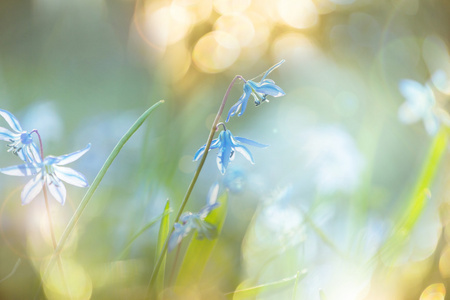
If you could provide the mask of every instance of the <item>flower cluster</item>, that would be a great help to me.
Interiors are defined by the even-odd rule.
[[[401,80],[399,84],[399,91],[406,100],[399,108],[398,112],[398,116],[401,122],[407,124],[415,123],[422,119],[426,130],[429,135],[435,135],[438,131],[441,125],[441,124],[450,125],[450,117],[446,111],[439,106],[436,100],[436,95],[433,91],[433,86],[439,91],[443,93],[446,91],[446,86],[450,84],[444,71],[439,70],[434,73],[429,81],[422,85],[421,83],[408,79]]]
[[[229,110],[226,122],[228,122],[232,116],[236,115],[241,116],[244,112],[247,106],[248,99],[252,94],[256,106],[260,105],[263,102],[268,102],[267,96],[279,97],[285,95],[285,93],[281,88],[277,86],[273,80],[266,78],[272,71],[280,66],[285,61],[282,60],[266,71],[259,82],[248,80],[241,78],[244,82],[243,93],[235,104]],[[241,137],[234,137],[232,133],[227,129],[223,123],[218,125],[223,125],[224,129],[220,134],[218,138],[213,140],[210,146],[209,150],[218,148],[217,165],[222,175],[226,172],[229,162],[233,160],[236,151],[240,153],[253,164],[254,161],[250,151],[242,144],[263,148],[269,146]],[[205,151],[206,145],[205,143],[194,155],[194,162],[201,158]]]
[[[216,182],[211,188],[207,197],[207,202],[205,206],[197,213],[186,212],[181,215],[179,222],[174,224],[174,230],[172,234],[169,239],[168,246],[168,251],[172,251],[177,245],[181,243],[182,239],[188,235],[192,230],[197,230],[197,238],[202,239],[206,237],[208,239],[214,239],[217,235],[217,228],[212,224],[208,223],[205,219],[211,211],[219,206],[220,204],[216,202],[219,190],[219,186]]]
[[[22,205],[30,203],[44,188],[48,190],[57,201],[63,205],[66,199],[66,190],[63,181],[76,186],[83,187],[87,187],[88,183],[84,176],[80,173],[70,168],[64,166],[76,160],[86,153],[90,148],[90,143],[84,149],[68,154],[56,157],[52,156],[43,157],[42,144],[39,134],[37,130],[27,131],[23,130],[19,122],[15,116],[6,110],[0,109],[0,115],[8,124],[12,128],[9,130],[0,126],[0,140],[9,142],[8,147],[8,151],[17,155],[24,163],[19,165],[4,168],[0,168],[0,172],[7,175],[18,176],[36,176],[25,185],[21,193]],[[34,133],[38,135],[40,146],[40,150],[34,142],[32,135]]]
[[[247,80],[244,84],[243,89],[243,93],[239,99],[236,104],[233,105],[229,111],[226,121],[227,123],[230,118],[239,112],[238,116],[241,116],[245,111],[249,97],[252,95],[256,106],[260,105],[263,102],[268,102],[267,96],[279,97],[285,95],[285,92],[279,87],[275,85],[274,81],[270,79],[266,79],[267,75],[282,64],[286,60],[283,60],[278,63],[265,72],[260,82],[255,82],[252,80]]]
[[[197,238],[201,239],[205,237],[209,239],[215,238],[217,234],[217,228],[212,224],[208,223],[205,219],[211,211],[217,207],[220,203],[216,203],[219,189],[219,185],[215,184],[210,190],[207,200],[207,204],[197,213],[186,212],[182,214],[178,222],[174,224],[174,229],[168,241],[168,250],[171,251],[192,231],[197,230]],[[229,164],[234,158],[236,151],[240,153],[254,165],[254,160],[252,154],[244,144],[256,147],[264,148],[269,146],[244,138],[235,136],[226,128],[224,123],[218,123],[215,129],[222,125],[223,129],[217,138],[212,140],[208,150],[218,149],[217,161],[217,165],[222,175],[224,175]],[[285,95],[284,91],[274,83],[274,81],[266,78],[271,72],[282,64],[284,59],[265,72],[260,81],[246,80],[240,76],[236,76],[244,81],[243,93],[237,102],[229,110],[226,122],[233,116],[237,114],[241,116],[245,111],[249,97],[252,95],[257,106],[263,102],[267,102],[267,96],[279,97]],[[199,160],[205,153],[208,144],[204,144],[194,155],[194,161]]]

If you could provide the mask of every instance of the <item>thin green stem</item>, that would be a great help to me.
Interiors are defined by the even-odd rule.
[[[20,264],[22,260],[19,258],[13,268],[9,274],[4,277],[5,278],[0,279],[0,283],[4,282],[5,281],[11,277],[13,276]]]
[[[220,118],[222,114],[227,100],[232,87],[237,79],[244,80],[242,81],[246,82],[244,78],[240,75],[236,75],[231,82],[224,96],[221,104],[217,114],[212,125],[206,144],[204,153],[200,161],[196,171],[192,180],[188,188],[184,198],[179,209],[176,217],[173,224],[177,223],[180,217],[183,212],[189,198],[195,185],[205,162],[208,152],[219,122]],[[150,298],[152,294],[152,288],[154,284],[165,253],[167,251],[169,239],[174,230],[174,226],[172,226],[164,244],[164,246],[157,260],[152,274],[150,280],[148,287],[147,294],[146,298]]]
[[[53,248],[54,252],[55,251],[57,247],[55,233],[54,234],[53,223],[51,217],[50,209],[48,200],[48,196],[47,187],[44,183],[43,190],[44,197],[46,209],[49,224],[49,228],[51,236]],[[64,271],[62,263],[61,258],[58,253],[56,258],[59,270],[60,271],[63,284],[69,298],[70,299],[72,298],[71,295],[69,287],[67,283],[66,277]],[[35,133],[38,137],[40,148],[40,154],[42,162],[44,162],[43,144],[42,141],[41,137],[38,131],[39,130],[34,129],[31,133]],[[43,174],[43,176],[45,182],[45,177]],[[42,171],[43,173],[44,171],[44,167]],[[41,279],[44,280],[44,278]]]
[[[434,178],[438,170],[440,162],[446,151],[450,129],[443,126],[434,139],[429,151],[428,156],[423,166],[422,170],[413,190],[413,192],[407,200],[407,205],[406,209],[402,209],[402,213],[391,235],[378,253],[389,259],[395,260],[399,252],[416,224],[424,209],[427,202],[431,195],[430,190]]]
[[[84,210],[95,192],[107,171],[125,144],[155,109],[164,102],[164,100],[160,100],[143,113],[123,136],[119,141],[111,153],[98,173],[92,184],[81,201],[77,209],[66,227],[48,264],[46,269],[43,274],[43,279],[45,277],[53,265],[56,259],[63,248]]]

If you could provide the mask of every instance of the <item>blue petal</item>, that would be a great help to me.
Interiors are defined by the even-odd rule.
[[[66,198],[66,189],[62,181],[61,181],[57,178],[55,176],[53,181],[49,180],[49,176],[47,176],[47,185],[50,192],[57,201],[62,205],[64,205]]]
[[[89,186],[88,182],[82,174],[70,168],[58,166],[54,166],[55,175],[60,179],[72,185],[80,187],[85,187]]]
[[[251,152],[250,153],[249,149],[242,145],[236,145],[235,148],[236,151],[240,153],[248,160],[253,164],[254,164],[254,161]]]
[[[2,109],[0,109],[0,114],[14,131],[18,132],[18,133],[23,131],[21,126],[17,119],[14,115],[7,111]]]
[[[225,174],[226,169],[234,152],[233,149],[233,145],[231,139],[231,132],[228,130],[221,132],[219,137],[221,141],[221,145],[217,158],[217,164],[219,169],[222,174]]]
[[[194,156],[193,161],[196,161],[201,158],[201,157],[204,153],[206,146],[206,144],[205,144],[196,152]],[[210,146],[210,150],[219,147],[220,143],[220,140],[217,138],[212,141]]]
[[[400,81],[399,85],[399,89],[401,93],[406,99],[409,102],[416,106],[421,107],[427,107],[435,103],[433,92],[431,90],[427,85],[423,85],[415,81],[406,79]]]
[[[24,147],[25,151],[29,162],[38,164],[42,163],[42,159],[40,155],[40,152],[38,148],[35,143],[32,143]]]
[[[244,94],[240,97],[242,97],[242,104],[240,113],[237,115],[240,116],[245,112],[248,101],[249,96],[252,92],[251,86],[247,84],[245,84],[244,87]]]
[[[266,78],[266,76],[269,74],[275,69],[279,67],[281,64],[285,62],[284,58],[283,60],[282,60],[273,66],[268,70],[266,72],[262,78],[261,82],[262,81]]]
[[[44,184],[44,181],[41,174],[39,174],[39,175],[35,177],[25,185],[25,186],[21,193],[22,205],[25,205],[31,202],[40,192],[41,191]]]
[[[220,203],[215,203],[213,204],[204,206],[199,212],[198,214],[201,220],[205,219],[208,214],[214,209],[220,206]]]
[[[269,145],[262,144],[249,139],[244,138],[235,136],[237,137],[232,137],[236,140],[241,143],[244,143],[253,146],[257,147],[262,148],[268,147]]]
[[[263,94],[269,95],[274,97],[278,97],[286,95],[285,94],[285,93],[281,88],[274,84],[272,83],[264,82],[260,84],[259,84],[255,87],[254,88],[256,92]]]
[[[181,244],[182,239],[185,235],[184,229],[182,225],[178,223],[175,223],[174,226],[175,230],[174,231],[171,235],[168,242],[168,251],[171,252],[180,242]]]
[[[18,165],[0,169],[0,172],[7,175],[18,176],[28,176],[37,174],[40,171],[41,167],[31,164],[21,164],[23,165]]]
[[[13,140],[15,138],[13,133],[7,129],[2,127],[0,127],[0,140],[7,141]]]
[[[249,82],[248,80],[244,85],[243,89],[243,93],[237,102],[230,108],[226,121],[227,123],[231,117],[235,115],[241,110],[239,114],[240,117],[245,111],[247,105],[248,99],[252,91],[252,87],[248,84]]]
[[[211,187],[208,193],[207,200],[207,205],[212,205],[216,203],[218,196],[219,189],[219,185],[218,182],[215,182]]]
[[[91,144],[88,144],[86,148],[83,149],[72,153],[57,157],[56,160],[57,160],[56,164],[59,165],[65,165],[70,163],[78,159],[88,151],[90,150]]]

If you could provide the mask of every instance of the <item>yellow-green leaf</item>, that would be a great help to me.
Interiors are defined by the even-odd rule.
[[[211,240],[205,239],[197,240],[197,231],[193,236],[188,247],[179,271],[176,283],[176,285],[185,286],[198,282],[202,274],[208,260],[218,240],[218,238]],[[205,219],[205,221],[216,226],[218,235],[219,238],[227,213],[227,193],[223,193],[218,200],[220,206],[212,211]]]
[[[160,226],[157,243],[156,260],[163,249],[165,241],[166,240],[170,230],[170,226],[169,217],[170,207],[169,200],[167,200]],[[163,290],[164,288],[165,265],[166,261],[166,255],[165,253],[161,266],[157,275],[156,282],[155,286],[158,292]]]

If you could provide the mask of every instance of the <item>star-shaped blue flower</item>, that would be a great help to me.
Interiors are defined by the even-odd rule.
[[[217,165],[221,173],[225,174],[228,165],[234,158],[236,151],[240,153],[248,160],[254,165],[254,160],[252,155],[248,148],[241,144],[246,144],[257,147],[264,148],[269,146],[267,145],[261,144],[246,138],[238,137],[234,137],[229,130],[224,130],[220,133],[218,138],[213,140],[209,150],[219,148],[217,159]],[[204,153],[206,147],[206,143],[195,153],[194,158],[194,162],[201,158]]]
[[[40,158],[39,151],[37,147],[32,138],[31,133],[23,130],[19,122],[15,116],[6,110],[0,109],[0,116],[3,117],[10,127],[11,127],[12,131],[2,127],[0,127],[0,140],[6,141],[10,142],[9,146],[8,152],[12,152],[18,156],[22,160],[27,163],[31,163]]]
[[[88,182],[82,174],[70,168],[63,166],[77,160],[89,150],[91,145],[89,143],[86,148],[72,153],[56,157],[54,156],[47,156],[42,162],[41,158],[34,162],[0,169],[0,172],[7,175],[18,176],[25,176],[38,175],[27,183],[21,193],[22,205],[25,205],[31,202],[40,192],[45,184],[49,191],[58,202],[63,205],[66,199],[66,190],[62,181],[64,181],[75,186],[84,187],[88,187]]]
[[[206,237],[208,239],[213,239],[217,237],[217,230],[216,226],[205,221],[205,219],[213,209],[217,208],[220,204],[216,202],[219,190],[219,186],[216,182],[211,188],[208,194],[207,199],[207,204],[197,213],[185,212],[180,218],[179,223],[174,224],[175,229],[170,238],[168,244],[168,251],[173,250],[177,245],[181,243],[182,239],[188,235],[192,230],[197,230],[197,239],[202,239]]]
[[[399,108],[398,115],[401,122],[408,124],[414,123],[422,119],[428,134],[432,135],[436,134],[440,126],[440,121],[435,111],[435,97],[432,90],[428,84],[423,85],[415,81],[406,79],[400,81],[399,86],[400,91],[406,100]]]
[[[283,60],[278,63],[270,68],[263,76],[260,82],[255,82],[251,80],[247,80],[243,87],[243,93],[237,102],[237,103],[232,106],[228,113],[226,121],[227,123],[231,117],[238,113],[238,116],[241,116],[244,112],[246,108],[248,100],[251,94],[254,99],[256,105],[260,105],[263,102],[268,101],[267,96],[279,97],[285,95],[285,92],[281,88],[276,85],[274,81],[270,79],[266,79],[267,75],[282,64],[286,60]]]

